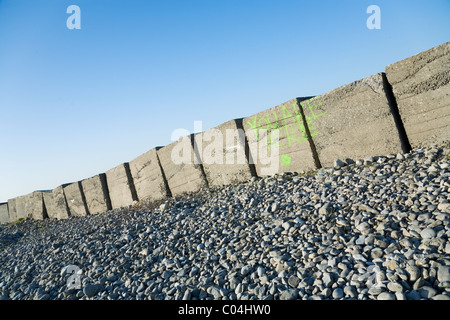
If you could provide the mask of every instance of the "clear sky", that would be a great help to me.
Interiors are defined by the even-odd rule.
[[[38,190],[52,189],[64,183],[85,179],[128,161],[153,148],[171,143],[171,134],[176,129],[183,128],[193,132],[195,120],[202,121],[204,131],[232,119],[246,117],[296,97],[318,95],[350,82],[384,71],[385,66],[450,40],[450,0],[444,0],[354,0],[332,1],[268,0],[23,0],[0,0],[0,202]],[[378,5],[381,10],[381,29],[369,30],[366,25],[368,5]],[[77,5],[81,10],[81,29],[67,29],[66,22],[71,15],[65,12],[70,5]]]

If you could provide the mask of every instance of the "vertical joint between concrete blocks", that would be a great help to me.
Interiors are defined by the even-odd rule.
[[[392,86],[389,82],[385,73],[383,71],[382,75],[383,83],[386,94],[386,99],[387,97],[389,107],[394,119],[395,126],[396,126],[400,141],[402,150],[405,154],[411,151],[411,146],[400,114],[396,98],[393,91]]]
[[[87,203],[84,192],[82,186],[81,182],[79,180],[77,183],[79,188],[82,200],[85,210],[88,216],[90,214],[89,207],[88,209]]]
[[[198,160],[199,164],[195,164],[195,159],[193,159],[194,161],[194,165],[198,165],[202,174],[205,183],[207,188],[209,188],[209,183],[205,170],[204,170],[202,158],[200,154],[199,153],[197,145],[195,141],[195,134],[192,134],[190,135],[191,145],[194,151],[194,158],[195,156]]]
[[[235,120],[237,128],[245,133],[244,134],[244,151],[247,163],[248,163],[251,175],[254,177],[258,177],[257,176],[256,168],[251,155],[250,153],[250,149],[247,136],[244,129],[243,124],[243,118],[241,118]]]
[[[303,100],[299,98],[297,98],[297,105],[300,111],[300,112],[307,137],[313,157],[314,163],[317,169],[322,168],[322,167],[318,154],[316,147],[312,138],[312,136],[308,126],[305,114],[301,103]]]
[[[72,216],[68,203],[67,198],[65,193],[64,188],[70,184],[68,183],[66,184],[64,184],[60,187],[62,187],[62,194],[64,198],[66,213],[67,211],[67,216],[70,217]]]
[[[166,192],[167,196],[171,198],[172,197],[172,193],[169,187],[169,186],[165,173],[161,164],[160,158],[159,157],[158,152],[156,152],[156,156],[158,165],[161,171],[162,176]],[[157,150],[161,148],[160,146]]]
[[[43,219],[47,219],[49,218],[45,203],[44,199],[44,195],[42,193],[42,199],[41,197],[43,212]]]
[[[129,163],[124,163],[124,166],[126,174],[129,187],[129,188],[131,192],[133,202],[134,201],[138,201],[138,198],[133,178],[131,174],[131,169],[130,171]]]
[[[106,174],[104,173],[100,173],[102,174],[99,174],[102,190],[104,190],[104,197],[106,202],[107,210],[112,210],[112,205],[109,193],[108,184],[107,186]]]

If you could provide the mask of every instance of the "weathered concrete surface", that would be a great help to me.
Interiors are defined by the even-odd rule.
[[[111,210],[111,204],[108,191],[105,174],[100,174],[95,176],[81,181],[81,183],[87,207],[90,214],[96,214],[104,212]]]
[[[298,102],[307,98],[297,98],[251,116],[243,119],[243,125],[247,138],[251,156],[251,163],[254,163],[257,175],[260,176],[272,175],[276,173],[309,171],[317,167],[312,152],[299,106]]]
[[[304,114],[312,141],[322,166],[326,167],[333,166],[334,159],[361,159],[371,156],[385,155],[402,152],[402,148],[400,139],[386,94],[386,89],[382,72],[375,75],[347,84],[322,95],[302,102]]]
[[[235,119],[201,133],[195,134],[194,139],[195,144],[194,147],[196,154],[201,161],[209,186],[213,187],[245,182],[251,179],[252,175],[252,169],[248,161],[248,155],[246,155],[245,133],[242,127],[242,119]]]
[[[48,191],[36,191],[29,194],[24,197],[25,201],[25,211],[26,217],[31,218],[35,220],[42,220],[48,217],[47,214],[46,208],[44,204],[43,194],[50,192]]]
[[[392,87],[403,123],[410,143],[412,147],[425,146],[450,140],[450,42],[441,45],[390,65],[386,67],[386,73],[388,80]]]
[[[194,135],[191,135],[181,138],[177,141],[156,151],[158,156],[170,190],[173,196],[188,192],[194,192],[199,190],[204,187],[207,187],[207,182],[201,166],[200,161],[195,154],[192,141]]]
[[[61,185],[51,191],[53,192],[47,192],[43,193],[44,202],[47,212],[48,217],[52,219],[65,219],[69,218],[70,214],[69,210],[64,193],[63,187],[66,185]]]
[[[8,203],[0,203],[0,224],[2,224],[9,223],[10,221],[8,207]]]
[[[106,172],[106,177],[112,209],[128,206],[133,204],[133,201],[137,200],[136,194],[128,163],[124,163],[111,169]]]
[[[16,198],[12,198],[14,199],[8,199],[8,210],[10,222],[13,222],[17,220],[18,219],[17,216],[16,202]]]
[[[163,171],[162,171],[157,154],[157,147],[143,154],[128,163],[135,188],[137,197],[139,201],[149,200],[151,201],[164,199],[170,196],[170,192],[166,183]]]
[[[63,187],[64,193],[71,216],[83,217],[88,215],[88,211],[87,206],[85,202],[84,195],[82,189],[81,182],[75,182],[70,184]]]
[[[8,200],[10,215],[11,223],[20,219],[24,219],[28,218],[27,210],[26,209],[27,195],[23,195],[25,196],[20,196],[13,199]]]

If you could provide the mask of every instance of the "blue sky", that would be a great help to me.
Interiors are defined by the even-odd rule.
[[[0,202],[38,190],[52,189],[64,183],[82,180],[131,160],[150,149],[171,143],[171,134],[176,129],[183,128],[193,132],[196,119],[202,121],[205,130],[235,118],[246,117],[296,97],[318,95],[350,82],[384,71],[385,66],[450,40],[450,1],[386,0],[301,1],[297,0],[194,0],[187,1],[114,0],[0,0]],[[66,27],[66,8],[77,4],[81,10],[81,30],[71,30]],[[381,8],[381,30],[370,30],[366,27],[367,7],[374,4]]]

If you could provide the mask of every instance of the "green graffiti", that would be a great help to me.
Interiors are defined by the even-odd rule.
[[[302,115],[301,110],[309,110],[311,116],[305,115],[305,119],[311,135],[313,137],[318,135],[313,120],[325,115],[326,115],[326,112],[316,114],[313,109],[323,105],[322,103],[312,104],[311,102],[319,97],[315,97],[302,102],[299,105],[297,101],[293,102],[290,106],[282,105],[281,108],[281,118],[275,111],[259,118],[255,115],[252,119],[247,121],[247,124],[255,131],[256,141],[260,140],[258,129],[263,129],[267,130],[267,150],[270,151],[271,147],[276,147],[273,135],[271,130],[279,129],[280,139],[283,131],[287,142],[278,145],[278,147],[286,146],[290,146],[294,143],[301,143],[308,140],[307,130],[306,130]],[[287,160],[285,163],[290,163],[291,159],[286,157],[282,158]]]
[[[304,104],[305,103],[308,108],[310,113],[312,117],[305,114],[305,118],[310,132],[311,137],[314,137],[318,135],[318,133],[314,124],[313,120],[314,120],[327,114],[327,112],[324,112],[320,114],[315,114],[314,110],[312,109],[322,106],[323,104],[322,102],[313,105],[309,103],[321,96],[318,96],[307,100],[300,103],[302,109],[305,110],[306,108]]]
[[[280,160],[283,166],[288,167],[290,166],[292,160],[291,156],[287,154],[283,154],[282,156],[281,154]]]
[[[327,112],[326,112],[316,115],[313,110],[315,108],[324,105],[321,102],[315,105],[311,105],[310,102],[311,101],[318,98],[319,97],[315,97],[311,99],[309,99],[305,101],[310,111],[311,115],[312,115],[314,120],[318,118],[327,114]]]

